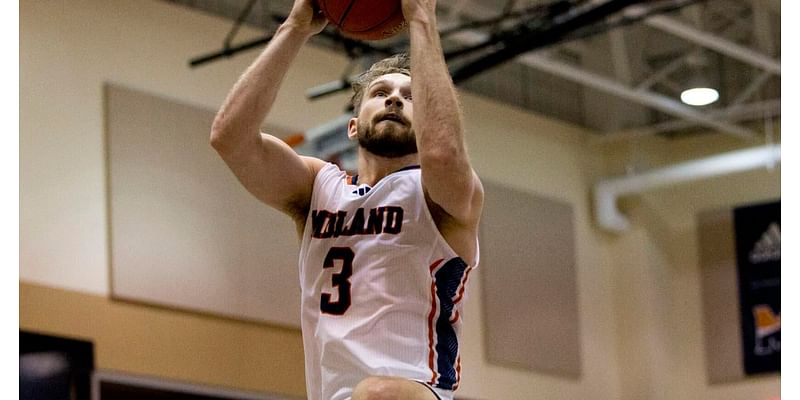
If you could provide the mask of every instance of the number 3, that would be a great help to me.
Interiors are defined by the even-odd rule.
[[[331,301],[332,294],[322,292],[320,308],[323,313],[335,315],[343,315],[351,305],[351,296],[350,292],[351,286],[349,279],[352,274],[352,266],[354,257],[354,253],[350,248],[344,247],[332,247],[326,256],[323,265],[323,269],[333,268],[335,260],[342,260],[342,268],[340,272],[332,274],[332,281],[333,287],[338,289],[338,300],[334,302]]]

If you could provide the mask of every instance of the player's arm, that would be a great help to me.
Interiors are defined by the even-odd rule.
[[[454,86],[445,62],[436,25],[435,0],[403,0],[403,12],[409,24],[412,85],[414,112],[412,124],[415,130],[420,160],[423,183],[429,197],[458,223],[471,226],[477,223],[483,203],[483,190],[480,182],[470,165],[465,144],[460,110]]]
[[[261,124],[273,105],[278,91],[287,71],[303,44],[312,36],[321,31],[325,24],[324,18],[313,11],[310,0],[297,0],[286,22],[280,26],[266,48],[240,78],[224,102],[213,123],[210,140],[212,145],[248,191],[265,203],[298,219],[309,204],[315,175],[324,163],[320,160],[299,156],[279,139],[260,132]]]

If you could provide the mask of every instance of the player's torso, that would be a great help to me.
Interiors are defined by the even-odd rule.
[[[421,187],[418,167],[395,172],[385,177],[373,187],[349,183],[343,172],[328,165],[317,178],[300,254],[300,276],[302,288],[302,315],[307,368],[316,369],[319,362],[318,379],[327,388],[351,387],[361,378],[371,375],[391,375],[435,382],[438,372],[438,359],[444,357],[450,365],[458,354],[438,354],[436,349],[441,329],[437,329],[440,317],[446,322],[457,313],[452,304],[449,308],[438,299],[435,275],[447,261],[454,260],[456,256],[440,235],[429,213]],[[452,279],[456,284],[464,278],[466,265],[451,265]],[[446,332],[454,340],[458,324],[447,323]],[[334,399],[347,393],[321,392],[322,398]],[[452,288],[441,292],[459,290]]]

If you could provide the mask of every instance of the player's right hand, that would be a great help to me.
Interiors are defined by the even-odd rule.
[[[295,0],[291,11],[284,25],[289,25],[308,33],[312,35],[317,34],[323,30],[328,23],[323,13],[318,8],[313,0]]]

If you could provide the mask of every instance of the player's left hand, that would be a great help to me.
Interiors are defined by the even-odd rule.
[[[435,22],[436,0],[402,0],[402,9],[405,20],[409,22],[424,22],[431,23]]]

